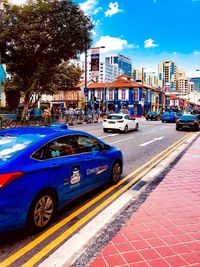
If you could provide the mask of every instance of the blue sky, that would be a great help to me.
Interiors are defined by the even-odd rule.
[[[153,71],[157,72],[158,64],[165,60],[173,60],[177,62],[178,67],[184,69],[189,77],[199,76],[200,72],[195,71],[200,68],[200,0],[109,0],[73,0],[90,16],[95,24],[93,35],[93,46],[104,46],[107,48],[101,50],[104,55],[120,53],[131,58],[134,67],[145,67],[149,71]],[[9,0],[14,3],[21,4],[26,0]]]
[[[200,0],[119,0],[115,1],[105,0],[75,0],[87,14],[91,17],[95,24],[93,35],[93,46],[105,46],[105,49],[101,49],[102,53],[111,54],[120,53],[131,58],[134,67],[145,67],[150,71],[157,71],[158,64],[165,60],[171,59],[176,61],[179,68],[185,69],[187,75],[192,77],[200,75],[196,70],[200,68]]]

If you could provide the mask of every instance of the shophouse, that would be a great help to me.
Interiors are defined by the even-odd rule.
[[[164,106],[164,94],[160,90],[156,88],[142,83],[138,83],[134,82],[132,77],[125,75],[120,75],[116,80],[111,83],[90,83],[88,86],[87,104],[89,109],[90,108],[95,110],[99,109],[103,111],[108,111],[119,112],[123,109],[128,109],[131,115],[140,116],[144,115],[149,111],[153,110],[159,111],[162,107],[162,103]]]

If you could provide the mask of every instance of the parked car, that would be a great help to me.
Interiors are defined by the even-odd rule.
[[[179,118],[178,117],[175,112],[169,111],[165,111],[167,112],[164,112],[161,118],[161,120],[163,123],[166,122],[177,122],[175,121]]]
[[[65,204],[91,190],[107,182],[114,184],[119,181],[123,167],[123,157],[120,150],[107,144],[95,137],[87,133],[80,131],[66,129],[55,124],[53,127],[27,127],[4,130],[1,131],[0,140],[0,232],[21,228],[27,226],[33,230],[40,230],[48,226],[51,222],[57,211],[62,208]]]
[[[103,130],[104,132],[108,132],[110,130],[118,130],[123,132],[126,133],[130,130],[138,130],[139,128],[139,124],[137,119],[132,117],[127,114],[123,114],[119,113],[121,114],[110,114],[107,118],[103,120]]]
[[[146,118],[147,122],[149,120],[160,120],[160,116],[161,116],[159,112],[153,111],[151,111],[146,114]]]
[[[186,115],[182,115],[176,122],[176,130],[189,129],[193,131],[198,130],[200,129],[200,121],[198,117],[194,115],[190,114],[184,114]]]

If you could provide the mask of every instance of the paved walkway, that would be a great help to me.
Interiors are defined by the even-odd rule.
[[[168,266],[200,266],[200,137],[197,139],[178,162],[136,212],[132,216],[126,224],[107,245],[91,264],[90,267],[126,266],[153,266],[157,267]]]

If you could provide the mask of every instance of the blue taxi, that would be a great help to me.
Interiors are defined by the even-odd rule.
[[[61,209],[66,203],[99,186],[107,182],[116,183],[120,180],[123,166],[123,157],[121,151],[114,147],[107,144],[95,137],[85,132],[56,127],[26,127],[4,130],[0,131],[0,232],[21,228],[26,226],[35,231],[41,230],[50,224],[57,210]]]
[[[163,123],[166,122],[176,122],[176,121],[178,118],[177,114],[175,114],[177,113],[170,110],[165,112],[164,112],[161,118],[161,120]]]

